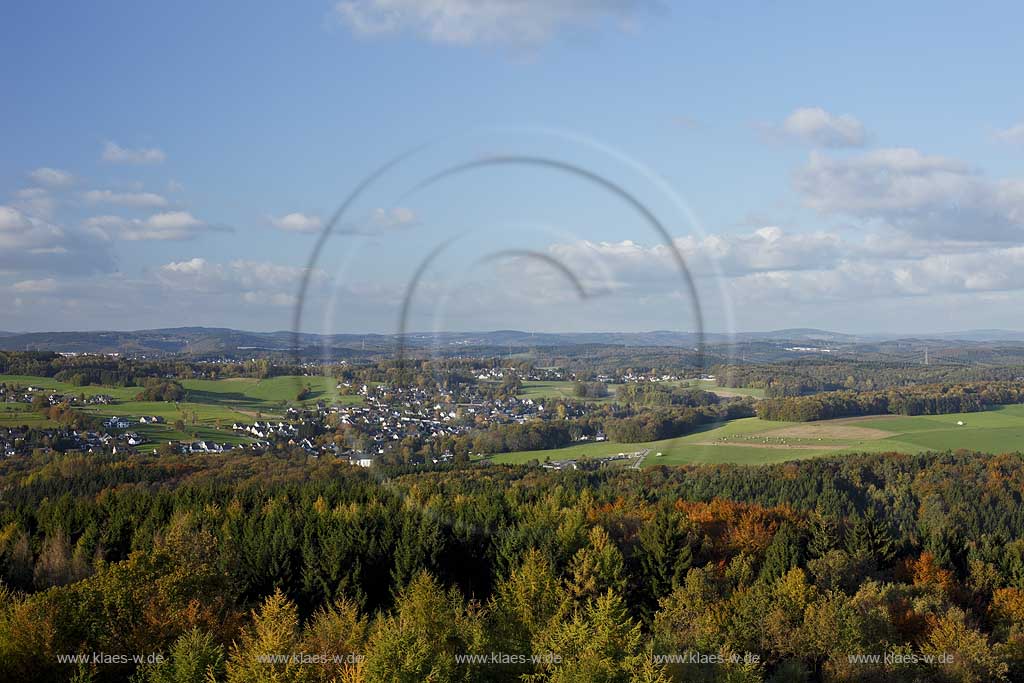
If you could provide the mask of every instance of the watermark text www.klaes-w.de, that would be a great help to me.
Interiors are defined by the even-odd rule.
[[[165,655],[161,653],[135,654],[94,652],[90,653],[56,654],[57,663],[67,664],[125,665],[159,664],[164,661]]]
[[[263,664],[294,664],[317,665],[332,665],[357,664],[365,661],[365,655],[353,653],[341,654],[330,654],[298,652],[296,653],[274,654],[263,654],[256,657],[257,662]]]
[[[672,664],[676,665],[683,664],[713,665],[738,664],[758,664],[760,660],[760,655],[748,652],[743,654],[733,653],[729,654],[715,653],[707,653],[696,651],[686,651],[681,653],[653,654],[653,661],[657,664]]]
[[[562,663],[562,657],[555,653],[524,654],[518,653],[492,652],[488,653],[469,653],[455,654],[455,663],[460,664],[492,665],[519,664],[531,664],[538,665]]]
[[[955,663],[955,655],[951,653],[930,654],[907,652],[885,652],[881,653],[860,653],[847,655],[848,664],[858,665],[919,666],[949,665]]]

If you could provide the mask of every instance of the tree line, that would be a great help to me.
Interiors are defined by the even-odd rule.
[[[813,395],[761,400],[757,405],[757,414],[761,419],[787,421],[811,421],[847,417],[875,415],[933,415],[982,411],[995,406],[1024,403],[1024,385],[1017,382],[978,382],[952,385],[921,385],[869,392],[842,391],[821,393]]]
[[[719,365],[712,368],[719,385],[726,387],[750,387],[764,389],[767,398],[777,398],[835,391],[871,391],[925,384],[953,384],[967,382],[989,382],[1018,380],[1024,376],[1024,365],[959,365],[939,364],[927,365],[871,361],[801,359],[800,361]]]

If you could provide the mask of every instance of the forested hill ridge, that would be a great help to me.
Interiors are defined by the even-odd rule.
[[[290,354],[312,357],[388,357],[401,348],[410,353],[477,354],[539,353],[549,356],[561,350],[575,355],[588,349],[667,349],[690,354],[703,339],[708,363],[741,359],[766,362],[819,357],[925,363],[925,352],[931,352],[932,361],[960,363],[1001,363],[1024,362],[1024,333],[999,330],[970,331],[929,335],[854,335],[807,328],[729,334],[713,331],[702,336],[686,331],[544,333],[513,330],[392,334],[361,333],[335,334],[294,333],[290,331],[254,332],[223,328],[181,327],[132,331],[92,331],[0,333],[0,350],[119,354],[126,356],[155,356],[181,354],[199,357],[245,357]]]
[[[1020,681],[1024,675],[1024,461],[1020,455],[964,454],[864,455],[760,467],[717,466],[545,473],[532,468],[478,465],[374,473],[329,462],[234,456],[207,459],[44,456],[0,462],[0,681],[367,681],[651,681]],[[90,664],[92,653],[118,654],[159,653],[161,661]],[[329,655],[328,661],[268,661],[267,657],[292,653]],[[522,657],[494,662],[490,652]],[[61,660],[78,652],[86,657],[76,664]]]

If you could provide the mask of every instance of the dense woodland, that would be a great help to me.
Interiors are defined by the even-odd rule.
[[[796,396],[832,391],[870,391],[923,384],[952,384],[966,382],[1012,381],[1024,378],[1024,366],[1018,365],[916,364],[868,361],[803,359],[799,361],[715,366],[713,370],[720,386],[763,388],[768,398]]]
[[[1024,403],[1024,384],[1017,382],[977,382],[951,385],[921,385],[877,391],[844,391],[820,393],[815,395],[762,400],[757,405],[757,415],[765,420],[808,421],[871,415],[932,415],[982,411],[994,406]]]
[[[48,377],[77,386],[97,385],[110,386],[141,386],[147,378],[175,378],[179,379],[200,378],[214,379],[232,377],[253,377],[260,378],[303,373],[303,369],[299,364],[275,363],[263,357],[247,361],[206,363],[179,357],[156,360],[148,360],[97,355],[66,356],[50,352],[30,352],[0,351],[0,374],[25,375]]]
[[[359,681],[981,681],[1024,680],[1024,461],[1019,455],[871,455],[752,468],[726,466],[550,473],[526,467],[476,466],[437,470],[370,472],[334,463],[262,457],[180,458],[49,456],[8,460],[0,464],[0,680],[25,681]],[[145,664],[62,664],[57,656],[75,653],[161,653],[164,661]],[[852,664],[848,656],[877,653],[953,658],[944,664]],[[457,655],[492,653],[526,655],[526,662],[459,663]],[[337,662],[266,662],[264,655],[337,654]],[[724,658],[723,663],[669,663],[686,652]]]

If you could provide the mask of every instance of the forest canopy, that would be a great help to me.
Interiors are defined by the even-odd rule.
[[[221,458],[37,456],[0,463],[0,680],[182,681],[415,681],[702,681],[1019,680],[1024,670],[1024,460],[1020,455],[868,455],[758,467],[721,466],[550,473],[535,468],[476,465],[372,472],[336,463],[234,455]],[[61,661],[58,655],[96,653],[160,653],[161,662],[99,664]],[[932,659],[916,666],[851,661],[850,656],[893,652]],[[288,653],[331,654],[330,662],[267,660]],[[683,660],[685,652],[725,658],[720,661]],[[490,661],[491,653],[515,654],[526,659]]]

